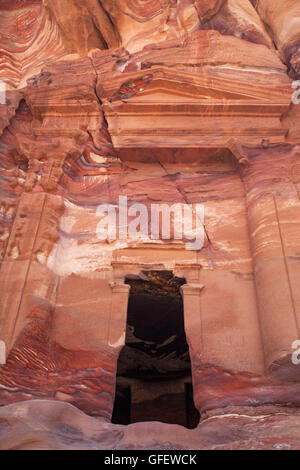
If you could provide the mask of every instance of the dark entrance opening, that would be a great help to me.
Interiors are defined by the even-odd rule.
[[[184,329],[183,301],[179,288],[185,283],[184,279],[175,277],[170,271],[147,271],[125,281],[131,285],[127,317],[126,344],[120,353],[117,370],[116,391],[112,422],[116,424],[127,424],[144,421],[159,421],[172,424],[179,424],[191,429],[198,425],[200,417],[194,405],[189,350]]]

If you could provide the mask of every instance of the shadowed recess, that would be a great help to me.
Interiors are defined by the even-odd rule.
[[[196,427],[199,421],[199,414],[194,405],[189,350],[184,329],[183,303],[179,287],[185,283],[185,279],[174,277],[170,271],[144,271],[136,278],[125,280],[131,287],[128,308],[126,336],[126,344],[122,350],[118,362],[115,404],[113,413],[112,422],[116,424],[126,424],[145,421],[159,421],[172,424],[177,424],[190,428]]]

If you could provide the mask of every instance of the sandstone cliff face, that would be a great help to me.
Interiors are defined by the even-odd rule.
[[[273,3],[269,0],[257,0],[256,7],[268,29],[273,40],[280,53],[281,58],[285,63],[290,65],[291,72],[294,76],[299,78],[299,56],[297,60],[297,56],[299,49],[299,36],[300,14],[300,4],[295,0],[287,0],[282,2],[274,8]]]
[[[26,85],[26,79],[36,73],[40,72],[41,68],[47,59],[52,58],[60,58],[64,51],[64,46],[59,31],[57,23],[51,18],[43,7],[40,0],[26,1],[15,1],[1,2],[0,6],[1,12],[0,24],[1,30],[0,46],[1,54],[1,64],[0,79],[5,81],[9,88],[13,88]]]
[[[1,359],[0,374],[0,432],[3,448],[300,448],[298,433],[300,397],[300,366],[292,362],[295,341],[300,340],[299,255],[300,115],[297,90],[291,86],[299,77],[300,13],[298,0],[284,0],[274,9],[274,0],[168,0],[84,0],[25,0],[0,2],[0,78],[6,85],[5,103],[0,104],[0,279],[1,287],[0,322]],[[160,423],[136,423],[127,427],[110,424],[114,402],[118,356],[125,342],[127,306],[131,288],[126,279],[144,279],[151,271],[166,272],[185,280],[181,288],[185,329],[191,360],[194,402],[202,417],[195,431]],[[173,230],[167,238],[149,239],[150,221],[140,231],[138,238],[118,237],[101,240],[98,232],[100,204],[117,204],[121,195],[130,205],[140,203],[150,211],[152,204],[203,204],[205,209],[204,246],[199,250],[185,250],[185,240],[177,239]],[[46,432],[38,438],[32,429],[42,423]]]

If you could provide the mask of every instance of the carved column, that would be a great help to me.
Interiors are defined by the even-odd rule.
[[[197,283],[192,284],[190,283],[182,286],[181,291],[183,299],[184,307],[184,318],[185,330],[189,346],[191,348],[191,352],[196,351],[202,350],[202,334],[201,315],[200,296],[203,289],[204,285]]]
[[[112,292],[110,316],[109,320],[108,343],[110,347],[114,348],[115,352],[114,360],[115,382],[116,384],[117,367],[117,363],[119,355],[123,346],[125,346],[126,334],[127,313],[130,285],[125,284],[121,281],[117,281],[110,284]],[[114,386],[112,398],[112,404],[114,401],[116,391]]]
[[[201,311],[201,306],[200,297],[201,293],[204,288],[204,285],[197,283],[189,283],[181,286],[181,291],[183,299],[184,309],[184,323],[187,340],[189,347],[192,370],[192,380],[194,391],[196,391],[197,373],[197,359],[203,350],[202,332]],[[194,392],[194,398],[195,406],[200,410],[201,406],[198,400],[198,395]]]
[[[265,359],[265,365],[266,371],[278,374],[283,374],[286,366],[288,371],[291,366],[290,354],[292,353],[292,343],[300,337],[298,313],[299,308],[295,299],[295,291],[291,282],[291,274],[282,227],[282,223],[278,207],[280,195],[276,193],[275,187],[268,187],[268,182],[264,180],[264,186],[261,190],[259,178],[261,172],[255,170],[255,161],[250,172],[245,174],[243,180],[245,185],[250,237],[252,251],[257,299]],[[273,177],[269,173],[270,183]]]
[[[262,196],[255,205],[250,204],[248,208],[250,234],[253,251],[255,279],[265,354],[265,362],[267,369],[277,360],[290,352],[293,341],[299,337],[293,294],[291,287],[278,216],[275,196]]]

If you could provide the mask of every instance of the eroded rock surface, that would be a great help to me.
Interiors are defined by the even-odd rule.
[[[158,422],[148,423],[136,423],[129,426],[120,426],[112,425],[86,415],[70,405],[46,400],[14,404],[0,408],[0,449],[26,450],[30,449],[69,450],[87,449],[122,450],[146,449],[153,450],[185,450],[192,449],[221,450],[225,449],[240,450],[248,449],[271,450],[284,450],[299,449],[299,411],[287,412],[283,409],[271,410],[261,408],[254,414],[247,414],[247,408],[235,414],[232,409],[226,414],[209,418],[202,422],[196,430],[188,430],[180,426],[163,424]]]

